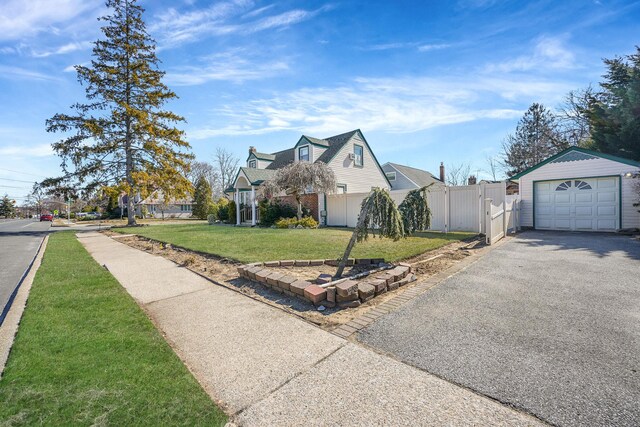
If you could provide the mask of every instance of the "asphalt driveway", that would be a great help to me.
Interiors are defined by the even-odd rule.
[[[527,232],[493,250],[474,264],[360,332],[358,339],[431,373],[531,413],[550,423],[564,426],[585,425],[639,426],[640,422],[640,241],[629,237],[606,234]]]

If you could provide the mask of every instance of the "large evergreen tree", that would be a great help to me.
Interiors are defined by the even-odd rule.
[[[603,76],[605,80],[601,85],[602,91],[593,96],[588,115],[592,133],[591,147],[599,151],[640,161],[640,47],[636,47],[636,54],[604,60],[608,72]]]
[[[6,193],[0,201],[0,217],[10,218],[15,215],[15,201],[9,198]]]
[[[67,133],[63,139],[53,144],[54,150],[61,156],[64,176],[46,180],[44,184],[51,187],[80,186],[87,192],[102,188],[115,192],[125,192],[128,196],[128,225],[135,225],[134,200],[147,195],[154,190],[160,190],[167,196],[184,197],[191,187],[185,176],[191,156],[188,151],[190,146],[183,138],[185,133],[174,126],[185,119],[163,108],[164,104],[177,96],[161,81],[165,73],[158,69],[159,61],[155,53],[155,42],[147,32],[142,18],[143,10],[134,0],[107,0],[106,4],[113,14],[98,19],[106,23],[102,30],[106,39],[94,42],[93,57],[90,66],[76,66],[79,82],[85,86],[87,101],[72,106],[74,112],[70,114],[57,114],[47,121],[47,131]]]
[[[512,176],[529,168],[562,150],[569,146],[568,142],[559,135],[555,116],[541,104],[533,103],[518,123],[515,133],[508,136],[503,146],[504,152],[504,162],[507,168],[507,175]]]
[[[192,215],[200,219],[206,219],[213,205],[212,190],[208,180],[204,174],[196,180],[194,195],[194,204],[192,212]]]

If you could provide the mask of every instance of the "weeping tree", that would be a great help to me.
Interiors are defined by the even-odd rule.
[[[299,221],[303,214],[301,197],[310,190],[316,193],[334,193],[336,186],[336,180],[333,171],[323,162],[312,163],[300,161],[288,165],[282,168],[277,170],[274,177],[266,181],[261,185],[263,193],[268,197],[282,193],[282,192],[295,198],[297,205],[297,217]]]
[[[430,184],[421,188],[412,190],[405,196],[405,198],[398,208],[402,216],[405,233],[409,235],[415,232],[429,229],[431,224],[431,211],[428,205],[427,198],[428,189],[434,184]]]
[[[380,188],[374,188],[371,192],[363,201],[357,223],[350,240],[340,261],[335,277],[341,277],[352,249],[356,243],[367,240],[370,235],[389,238],[395,241],[406,237],[414,232],[428,229],[430,225],[431,212],[428,206],[427,197],[428,186],[409,192],[399,207],[395,204],[388,191]]]

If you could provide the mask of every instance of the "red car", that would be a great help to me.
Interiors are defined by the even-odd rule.
[[[40,221],[53,221],[53,215],[51,214],[42,214],[40,217]]]

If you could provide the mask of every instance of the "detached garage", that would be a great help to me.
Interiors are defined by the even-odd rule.
[[[640,175],[640,162],[613,156],[576,147],[572,147],[511,178],[511,180],[519,182],[521,201],[521,226],[544,230],[593,231],[612,231],[631,228],[640,228],[640,214],[633,204],[637,202],[639,197],[635,187]]]

